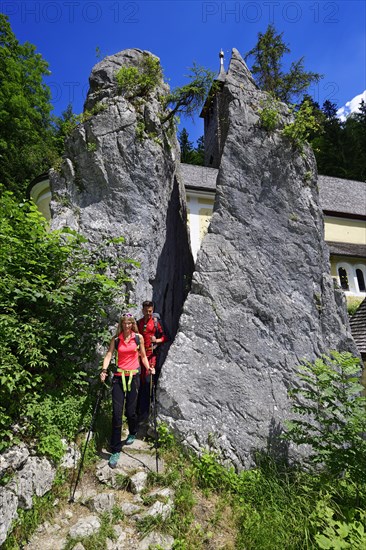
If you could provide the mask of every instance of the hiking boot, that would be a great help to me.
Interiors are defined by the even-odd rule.
[[[134,443],[136,436],[135,434],[129,434],[126,440],[125,444],[128,445],[132,445]]]
[[[120,457],[120,452],[115,452],[117,453],[112,453],[112,454],[109,459],[108,464],[110,468],[116,468],[118,461]]]

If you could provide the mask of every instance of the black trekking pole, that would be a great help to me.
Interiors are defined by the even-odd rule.
[[[158,453],[158,443],[157,420],[157,410],[156,405],[157,407],[156,396],[156,384],[153,380],[153,376],[151,373],[150,384],[150,400],[152,401],[153,405],[153,421],[155,437],[155,441],[156,461],[156,472],[157,474],[159,470],[159,466],[158,464],[159,460]]]
[[[75,502],[75,494],[77,486],[79,482],[84,461],[86,452],[87,446],[89,442],[92,431],[95,421],[99,407],[101,401],[103,396],[104,388],[106,384],[102,383],[100,388],[98,392],[97,398],[92,417],[89,428],[82,455],[79,466],[79,468],[75,484],[70,498],[69,503]]]

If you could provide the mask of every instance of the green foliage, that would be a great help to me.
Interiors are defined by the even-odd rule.
[[[76,432],[87,407],[86,366],[96,360],[96,345],[109,337],[106,332],[107,307],[112,307],[115,298],[123,298],[123,284],[127,278],[118,259],[114,261],[115,281],[107,275],[113,264],[108,247],[118,247],[120,239],[106,241],[96,250],[84,238],[71,230],[49,231],[45,220],[31,202],[17,203],[10,192],[4,192],[0,200],[1,213],[0,222],[0,411],[0,445],[2,450],[15,442],[18,437],[40,437],[39,448],[56,458],[60,453],[55,441],[56,435],[70,437]],[[18,424],[17,435],[11,430],[14,424]]]
[[[136,125],[136,139],[139,141],[143,141],[143,140],[145,136],[145,125],[144,121],[139,121]]]
[[[197,141],[197,146],[195,149],[193,146],[193,142],[189,140],[189,135],[186,129],[184,127],[178,134],[178,140],[180,145],[181,155],[181,162],[196,165],[204,165],[204,136],[201,136]]]
[[[344,163],[344,170],[346,178],[362,181],[366,181],[366,102],[362,100],[359,107],[359,112],[355,112],[348,116],[342,126],[342,159]]]
[[[158,436],[159,446],[168,449],[173,447],[175,443],[174,437],[173,435],[168,428],[164,423],[159,423],[157,427],[158,431]]]
[[[184,86],[175,88],[165,99],[165,107],[171,109],[163,118],[162,123],[175,117],[178,113],[192,118],[203,105],[210,91],[213,92],[217,89],[214,80],[216,74],[205,68],[194,63],[188,75],[190,82]]]
[[[224,489],[236,491],[237,489],[237,477],[234,468],[226,468],[220,464],[219,457],[215,452],[205,452],[197,459],[193,458],[195,471],[195,475],[201,487],[219,490]]]
[[[87,145],[87,151],[90,152],[95,152],[97,148],[97,144],[94,142],[89,142]]]
[[[222,540],[223,530],[228,528],[230,519],[228,548],[238,550],[276,550],[280,548],[292,550],[321,548],[320,543],[326,537],[335,539],[334,545],[328,548],[341,548],[336,539],[346,532],[345,542],[354,544],[356,548],[362,548],[363,531],[366,527],[364,510],[366,506],[366,485],[361,482],[356,485],[348,476],[335,480],[309,471],[305,472],[284,463],[279,464],[264,451],[255,453],[256,468],[239,472],[224,466],[217,452],[204,452],[200,457],[182,450],[170,434],[169,445],[160,449],[167,466],[165,473],[159,476],[159,482],[174,488],[175,494],[174,510],[171,518],[159,527],[173,535],[175,539],[174,548],[185,550],[192,548],[199,550],[205,548],[207,543]],[[209,503],[207,509],[200,514],[201,498]],[[168,438],[169,430],[162,424],[164,436]],[[327,507],[332,511],[330,519],[324,511]],[[225,520],[220,523],[220,516]],[[330,527],[335,531],[332,535]]]
[[[347,474],[341,479],[330,479],[309,471],[305,472],[282,463],[278,465],[265,450],[254,453],[256,467],[239,473],[225,467],[218,453],[207,452],[198,457],[179,446],[166,426],[162,425],[158,428],[168,445],[160,447],[160,453],[166,466],[163,473],[149,475],[149,486],[170,486],[174,491],[174,506],[171,516],[164,521],[160,515],[145,518],[137,524],[142,536],[155,529],[174,536],[174,548],[181,550],[203,550],[207,548],[221,548],[224,542],[226,550],[276,550],[284,548],[288,550],[312,550],[316,548],[332,549],[347,548],[359,550],[364,547],[366,522],[366,484],[354,484]],[[122,519],[126,525],[127,520],[117,506],[109,514],[103,514],[101,528],[98,533],[81,540],[86,550],[106,548],[106,538],[115,539],[111,526]],[[142,495],[144,506],[151,506],[157,495]],[[71,550],[78,541],[69,539],[64,547]],[[14,543],[6,548],[17,548],[15,539],[11,538]]]
[[[37,434],[38,439],[37,448],[37,455],[44,455],[51,459],[54,462],[58,463],[61,459],[65,453],[65,448],[60,439],[60,434],[48,434],[44,435]]]
[[[313,111],[313,107],[309,101],[305,100],[294,114],[295,118],[294,122],[285,126],[282,131],[283,135],[289,139],[297,148],[301,150],[312,134],[320,130],[321,126]]]
[[[257,43],[253,49],[246,53],[245,60],[253,56],[254,60],[250,68],[253,75],[258,85],[261,89],[272,93],[278,100],[288,103],[294,100],[298,100],[304,94],[311,84],[319,81],[323,76],[313,72],[304,71],[304,57],[292,63],[288,72],[283,71],[283,55],[290,53],[290,49],[283,41],[283,33],[277,33],[275,27],[271,24],[269,24],[265,33],[259,32]]]
[[[354,315],[360,306],[364,299],[365,298],[359,298],[352,296],[347,296],[347,311],[350,316]]]
[[[323,550],[338,550],[342,549],[359,550],[363,550],[366,546],[366,533],[365,529],[366,521],[366,512],[358,509],[354,511],[354,518],[350,521],[346,522],[341,520],[336,519],[337,514],[329,505],[326,498],[317,502],[316,509],[313,522],[317,529],[315,536],[315,540],[319,548]]]
[[[190,158],[193,148],[193,142],[189,140],[189,135],[186,129],[184,127],[178,134],[178,140],[180,145],[181,157],[181,162],[186,163],[190,160]]]
[[[157,527],[159,527],[162,522],[162,518],[161,514],[157,514],[153,516],[149,515],[144,517],[138,520],[136,524],[137,524],[137,528],[142,535],[143,536],[145,536],[151,532]]]
[[[350,114],[344,122],[338,118],[336,105],[327,101],[323,105],[322,110],[325,120],[323,127],[323,132],[313,137],[311,144],[315,154],[318,166],[319,173],[331,176],[344,178],[362,181],[366,181],[366,103],[362,100],[359,107],[359,112]]]
[[[36,399],[32,395],[25,405],[24,415],[27,437],[33,437],[38,440],[37,447],[39,454],[47,456],[57,463],[62,457],[65,450],[60,438],[65,438],[68,440],[72,440],[80,428],[81,422],[87,424],[90,419],[86,412],[90,405],[91,400],[86,387],[83,394],[81,385],[80,390],[77,395],[71,395],[54,392]]]
[[[366,483],[365,457],[366,453],[366,441],[364,435],[366,431],[366,416],[365,409],[366,399],[359,394],[364,388],[359,382],[360,374],[360,360],[347,352],[332,352],[330,357],[324,356],[313,363],[306,362],[301,366],[299,376],[302,383],[301,387],[293,388],[289,394],[293,401],[293,411],[299,415],[287,424],[287,431],[285,438],[299,445],[305,444],[311,447],[312,453],[309,458],[310,464],[324,468],[327,474],[336,478],[341,475],[348,474],[355,483]]]
[[[175,508],[167,528],[174,535],[178,549],[204,548],[207,535],[214,541],[217,535],[222,540],[221,526],[218,516],[220,504],[226,508],[223,522],[225,526],[232,520],[231,530],[235,528],[235,536],[230,531],[232,543],[228,543],[228,548],[237,549],[264,549],[291,548],[298,550],[304,537],[304,525],[311,508],[309,493],[304,498],[295,481],[291,481],[274,467],[266,467],[263,462],[261,468],[236,473],[233,468],[227,469],[220,463],[218,455],[212,452],[204,453],[201,457],[182,455],[179,451],[170,458],[164,457],[168,462],[167,481],[175,486]],[[212,517],[200,516],[198,504],[199,491],[203,491],[206,500],[218,503],[217,509],[211,503]],[[204,519],[205,527],[201,523]]]
[[[278,101],[273,97],[269,96],[264,103],[262,101],[261,109],[259,113],[260,123],[261,127],[265,129],[268,132],[273,132],[277,128],[279,121],[279,114]]]
[[[11,29],[8,19],[4,14],[0,14],[0,144],[0,182],[20,196],[24,195],[27,184],[33,178],[49,168],[56,156],[50,113],[52,108],[50,101],[50,89],[44,84],[43,79],[50,74],[47,63],[36,51],[36,47],[29,43],[20,44]]]
[[[119,92],[124,94],[127,98],[142,97],[147,97],[162,81],[163,75],[159,59],[150,55],[145,55],[138,66],[122,67],[117,71],[116,76]]]
[[[78,115],[72,112],[72,107],[70,104],[67,108],[61,115],[61,117],[54,117],[53,121],[54,127],[54,138],[58,153],[62,154],[64,150],[64,142],[66,137],[70,136],[74,129],[79,125],[84,123],[94,116],[104,111],[108,108],[108,104],[97,102],[91,110],[86,110],[82,113]],[[93,152],[97,149],[97,143],[88,143],[87,147],[88,151]]]

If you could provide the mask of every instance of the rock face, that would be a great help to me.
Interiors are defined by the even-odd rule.
[[[74,130],[67,143],[65,156],[60,171],[51,173],[53,228],[68,226],[79,231],[95,242],[122,235],[125,239],[123,255],[141,263],[141,269],[129,268],[134,282],[126,286],[127,303],[139,303],[145,299],[153,299],[156,304],[156,310],[163,316],[173,335],[177,328],[183,302],[187,293],[187,282],[194,270],[186,224],[185,193],[179,173],[179,150],[174,130],[169,122],[162,122],[165,112],[160,98],[169,90],[162,82],[142,97],[118,88],[116,74],[121,67],[138,68],[149,58],[158,59],[148,52],[136,49],[130,49],[106,58],[95,66],[90,77],[90,88],[85,105],[85,121]]]
[[[5,485],[0,487],[0,546],[5,541],[8,533],[11,529],[13,521],[18,518],[17,507],[29,510],[33,504],[32,500],[34,495],[38,496],[42,496],[50,490],[56,473],[56,470],[46,458],[41,458],[30,456],[29,450],[23,444],[9,449],[0,457],[0,479],[6,474],[12,475],[10,481]]]
[[[257,89],[240,55],[234,50],[221,98],[222,119],[226,121],[226,138],[218,176],[216,199],[212,221],[199,253],[191,291],[186,301],[175,341],[169,351],[160,382],[159,400],[161,417],[178,433],[183,441],[194,448],[201,448],[211,439],[229,460],[241,467],[253,464],[252,452],[259,449],[269,449],[283,453],[288,453],[277,437],[290,412],[286,389],[295,379],[296,367],[302,359],[310,360],[332,349],[357,351],[350,335],[343,295],[340,290],[334,290],[329,270],[329,255],[324,241],[322,213],[319,207],[315,159],[308,148],[299,151],[279,130],[292,119],[286,107],[281,104],[279,128],[271,134],[261,127],[259,114],[268,97]]]

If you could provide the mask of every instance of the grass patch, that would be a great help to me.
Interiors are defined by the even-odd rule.
[[[277,464],[265,453],[258,455],[256,468],[238,473],[221,465],[218,455],[208,452],[199,458],[184,451],[170,440],[167,447],[160,449],[166,465],[166,472],[159,476],[159,483],[173,488],[175,492],[174,510],[169,519],[154,527],[175,537],[174,550],[279,550],[306,550],[322,548],[362,548],[364,543],[363,532],[365,528],[366,486],[362,484],[355,485],[350,479],[332,479],[327,476],[304,471],[282,464]],[[151,483],[155,482],[151,475]]]
[[[69,538],[64,546],[64,550],[72,550],[77,543],[77,542],[81,542],[85,550],[105,550],[107,547],[107,539],[111,539],[114,542],[117,538],[113,525],[112,518],[115,517],[107,512],[101,515],[101,524],[100,528],[98,532],[88,537],[81,538],[81,537],[74,539]]]

